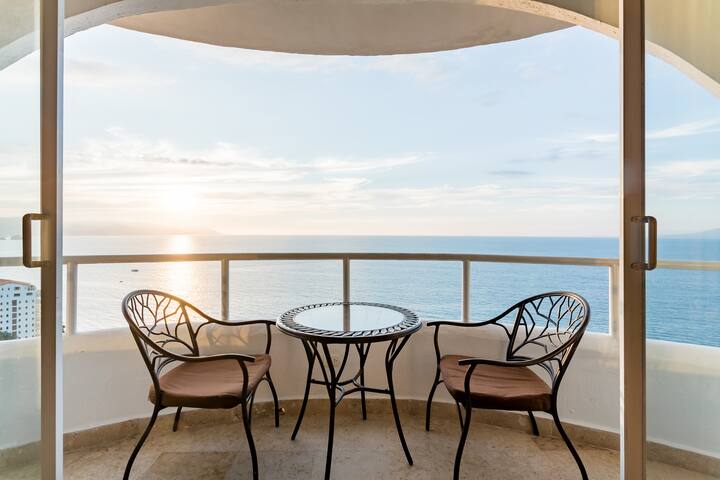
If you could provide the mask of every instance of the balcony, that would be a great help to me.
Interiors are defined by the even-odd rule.
[[[337,273],[339,300],[365,300],[352,297],[353,274],[370,262],[395,262],[419,265],[444,264],[455,266],[459,275],[460,321],[480,320],[470,307],[482,302],[482,292],[473,287],[476,277],[490,264],[596,269],[607,274],[607,305],[591,305],[596,312],[608,312],[585,336],[560,391],[560,414],[577,444],[593,479],[618,477],[619,361],[617,329],[618,264],[617,259],[466,254],[402,253],[216,253],[194,254],[66,256],[66,317],[64,347],[64,426],[66,442],[66,471],[68,478],[86,478],[100,472],[114,472],[108,478],[117,478],[150,410],[146,397],[149,377],[126,326],[89,331],[83,326],[93,319],[83,316],[84,305],[103,293],[85,294],[83,269],[123,265],[132,271],[155,265],[177,266],[201,263],[217,266],[217,309],[223,319],[235,319],[231,301],[244,295],[233,288],[234,268],[258,262],[269,263],[295,262],[331,264]],[[409,445],[417,461],[415,467],[406,466],[394,430],[389,428],[388,403],[385,399],[371,399],[369,421],[361,422],[357,401],[344,402],[337,422],[338,440],[333,473],[338,478],[362,464],[372,478],[444,478],[440,472],[450,472],[459,432],[456,410],[449,395],[440,387],[432,432],[424,432],[424,404],[435,370],[432,329],[423,329],[412,338],[395,367],[396,386]],[[715,347],[649,340],[647,365],[654,408],[648,412],[650,472],[657,478],[709,478],[720,473],[720,441],[699,445],[693,432],[706,431],[706,423],[720,408],[719,388],[706,380],[720,378],[720,351]],[[317,386],[312,391],[308,419],[297,442],[289,439],[304,386],[305,357],[299,341],[276,332],[273,339],[273,375],[285,414],[281,419],[281,430],[272,429],[268,413],[268,391],[260,389],[254,429],[264,478],[289,478],[286,472],[308,473],[310,479],[320,476],[326,435],[326,392]],[[212,462],[215,478],[245,478],[249,460],[238,418],[234,415],[191,411],[183,417],[181,432],[170,432],[171,417],[164,417],[138,459],[136,478],[194,478],[185,467],[174,476],[179,457],[206,471]],[[552,478],[576,478],[577,473],[549,418],[539,418],[541,437],[531,436],[527,416],[506,412],[485,412],[473,418],[476,424],[468,446],[466,476],[481,470],[491,478],[509,478],[506,472]],[[20,478],[37,466],[23,466],[24,458],[31,458],[37,433],[27,420],[37,413],[35,405],[15,406],[13,418],[3,417],[2,460],[13,478]],[[30,397],[37,386],[33,376],[36,339],[0,342],[0,362],[14,367],[0,369],[14,374],[11,383]],[[506,340],[495,332],[480,328],[463,334],[444,332],[440,344],[490,358],[499,356]],[[263,331],[250,326],[239,336],[220,331],[207,336],[204,351],[262,351]],[[658,264],[661,269],[719,271],[720,263],[665,261]],[[369,383],[385,381],[379,354],[368,362]],[[692,408],[677,411],[674,400],[678,392],[696,400]],[[17,392],[3,390],[0,404],[11,404]],[[20,265],[20,258],[2,258],[0,268]]]

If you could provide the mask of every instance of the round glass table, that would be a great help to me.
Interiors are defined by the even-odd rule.
[[[330,405],[329,431],[325,475],[325,480],[330,478],[336,407],[345,396],[354,393],[360,392],[363,419],[367,419],[367,413],[365,397],[366,392],[389,395],[396,426],[405,455],[409,464],[413,463],[402,429],[396,402],[393,380],[394,362],[412,334],[419,330],[422,325],[417,315],[409,310],[391,305],[363,302],[337,302],[308,305],[291,309],[280,316],[275,324],[280,331],[301,340],[308,360],[307,380],[301,409],[291,438],[295,439],[300,428],[306,407],[311,384],[325,385],[328,393]],[[371,345],[375,343],[389,341],[385,356],[385,364],[387,379],[387,388],[378,388],[365,385],[364,369]],[[343,377],[352,345],[356,349],[359,360],[359,369],[353,376]],[[330,350],[330,344],[340,344],[344,350],[339,365],[335,365]],[[319,380],[313,377],[314,366],[318,362],[322,376]]]

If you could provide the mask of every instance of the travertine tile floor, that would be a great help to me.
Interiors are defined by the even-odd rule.
[[[382,479],[402,480],[451,479],[454,456],[459,434],[457,418],[434,418],[432,432],[425,432],[423,416],[403,413],[403,426],[416,465],[410,466],[406,463],[391,414],[371,412],[367,421],[362,421],[359,412],[343,408],[337,417],[332,478],[369,480]],[[183,426],[174,434],[166,421],[157,425],[134,465],[132,478],[147,480],[218,480],[251,478],[250,457],[241,423]],[[462,464],[462,478],[491,480],[502,479],[559,480],[580,478],[575,463],[560,439],[533,436],[519,431],[478,423],[473,425]],[[281,417],[281,428],[275,429],[267,412],[253,419],[253,430],[258,451],[261,479],[322,479],[324,473],[327,431],[327,413],[308,409],[299,437],[291,442],[290,435],[296,418],[294,414]],[[120,479],[127,459],[137,437],[116,442],[112,445],[68,452],[65,456],[65,478],[69,480]],[[619,452],[580,445],[579,449],[592,479],[618,479]],[[648,466],[652,480],[696,480],[713,478],[679,468],[654,462]],[[37,470],[27,467],[0,475],[3,480],[36,479]]]

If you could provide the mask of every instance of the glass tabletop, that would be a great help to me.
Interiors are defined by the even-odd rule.
[[[401,312],[380,306],[368,305],[343,304],[341,305],[330,305],[309,309],[296,314],[294,320],[298,324],[311,328],[320,330],[344,332],[375,330],[383,329],[395,326],[404,321],[405,315]]]

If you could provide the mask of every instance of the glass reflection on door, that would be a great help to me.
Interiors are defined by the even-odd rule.
[[[715,1],[646,0],[646,32],[647,38],[646,77],[646,143],[647,213],[658,218],[658,269],[647,273],[647,318],[646,322],[648,478],[685,478],[697,474],[697,478],[720,478],[720,62],[720,38],[717,27],[720,22],[720,3]],[[659,468],[658,461],[686,468],[684,471]]]
[[[0,33],[3,40],[12,39],[9,45],[4,40],[0,53],[0,478],[40,478],[40,294],[40,269],[28,269],[21,266],[22,244],[21,220],[24,213],[39,211],[40,160],[40,69],[37,39],[37,28],[39,16],[38,2],[31,0],[22,0],[1,4],[2,16],[10,15],[14,22],[3,22],[3,28],[10,27]]]

